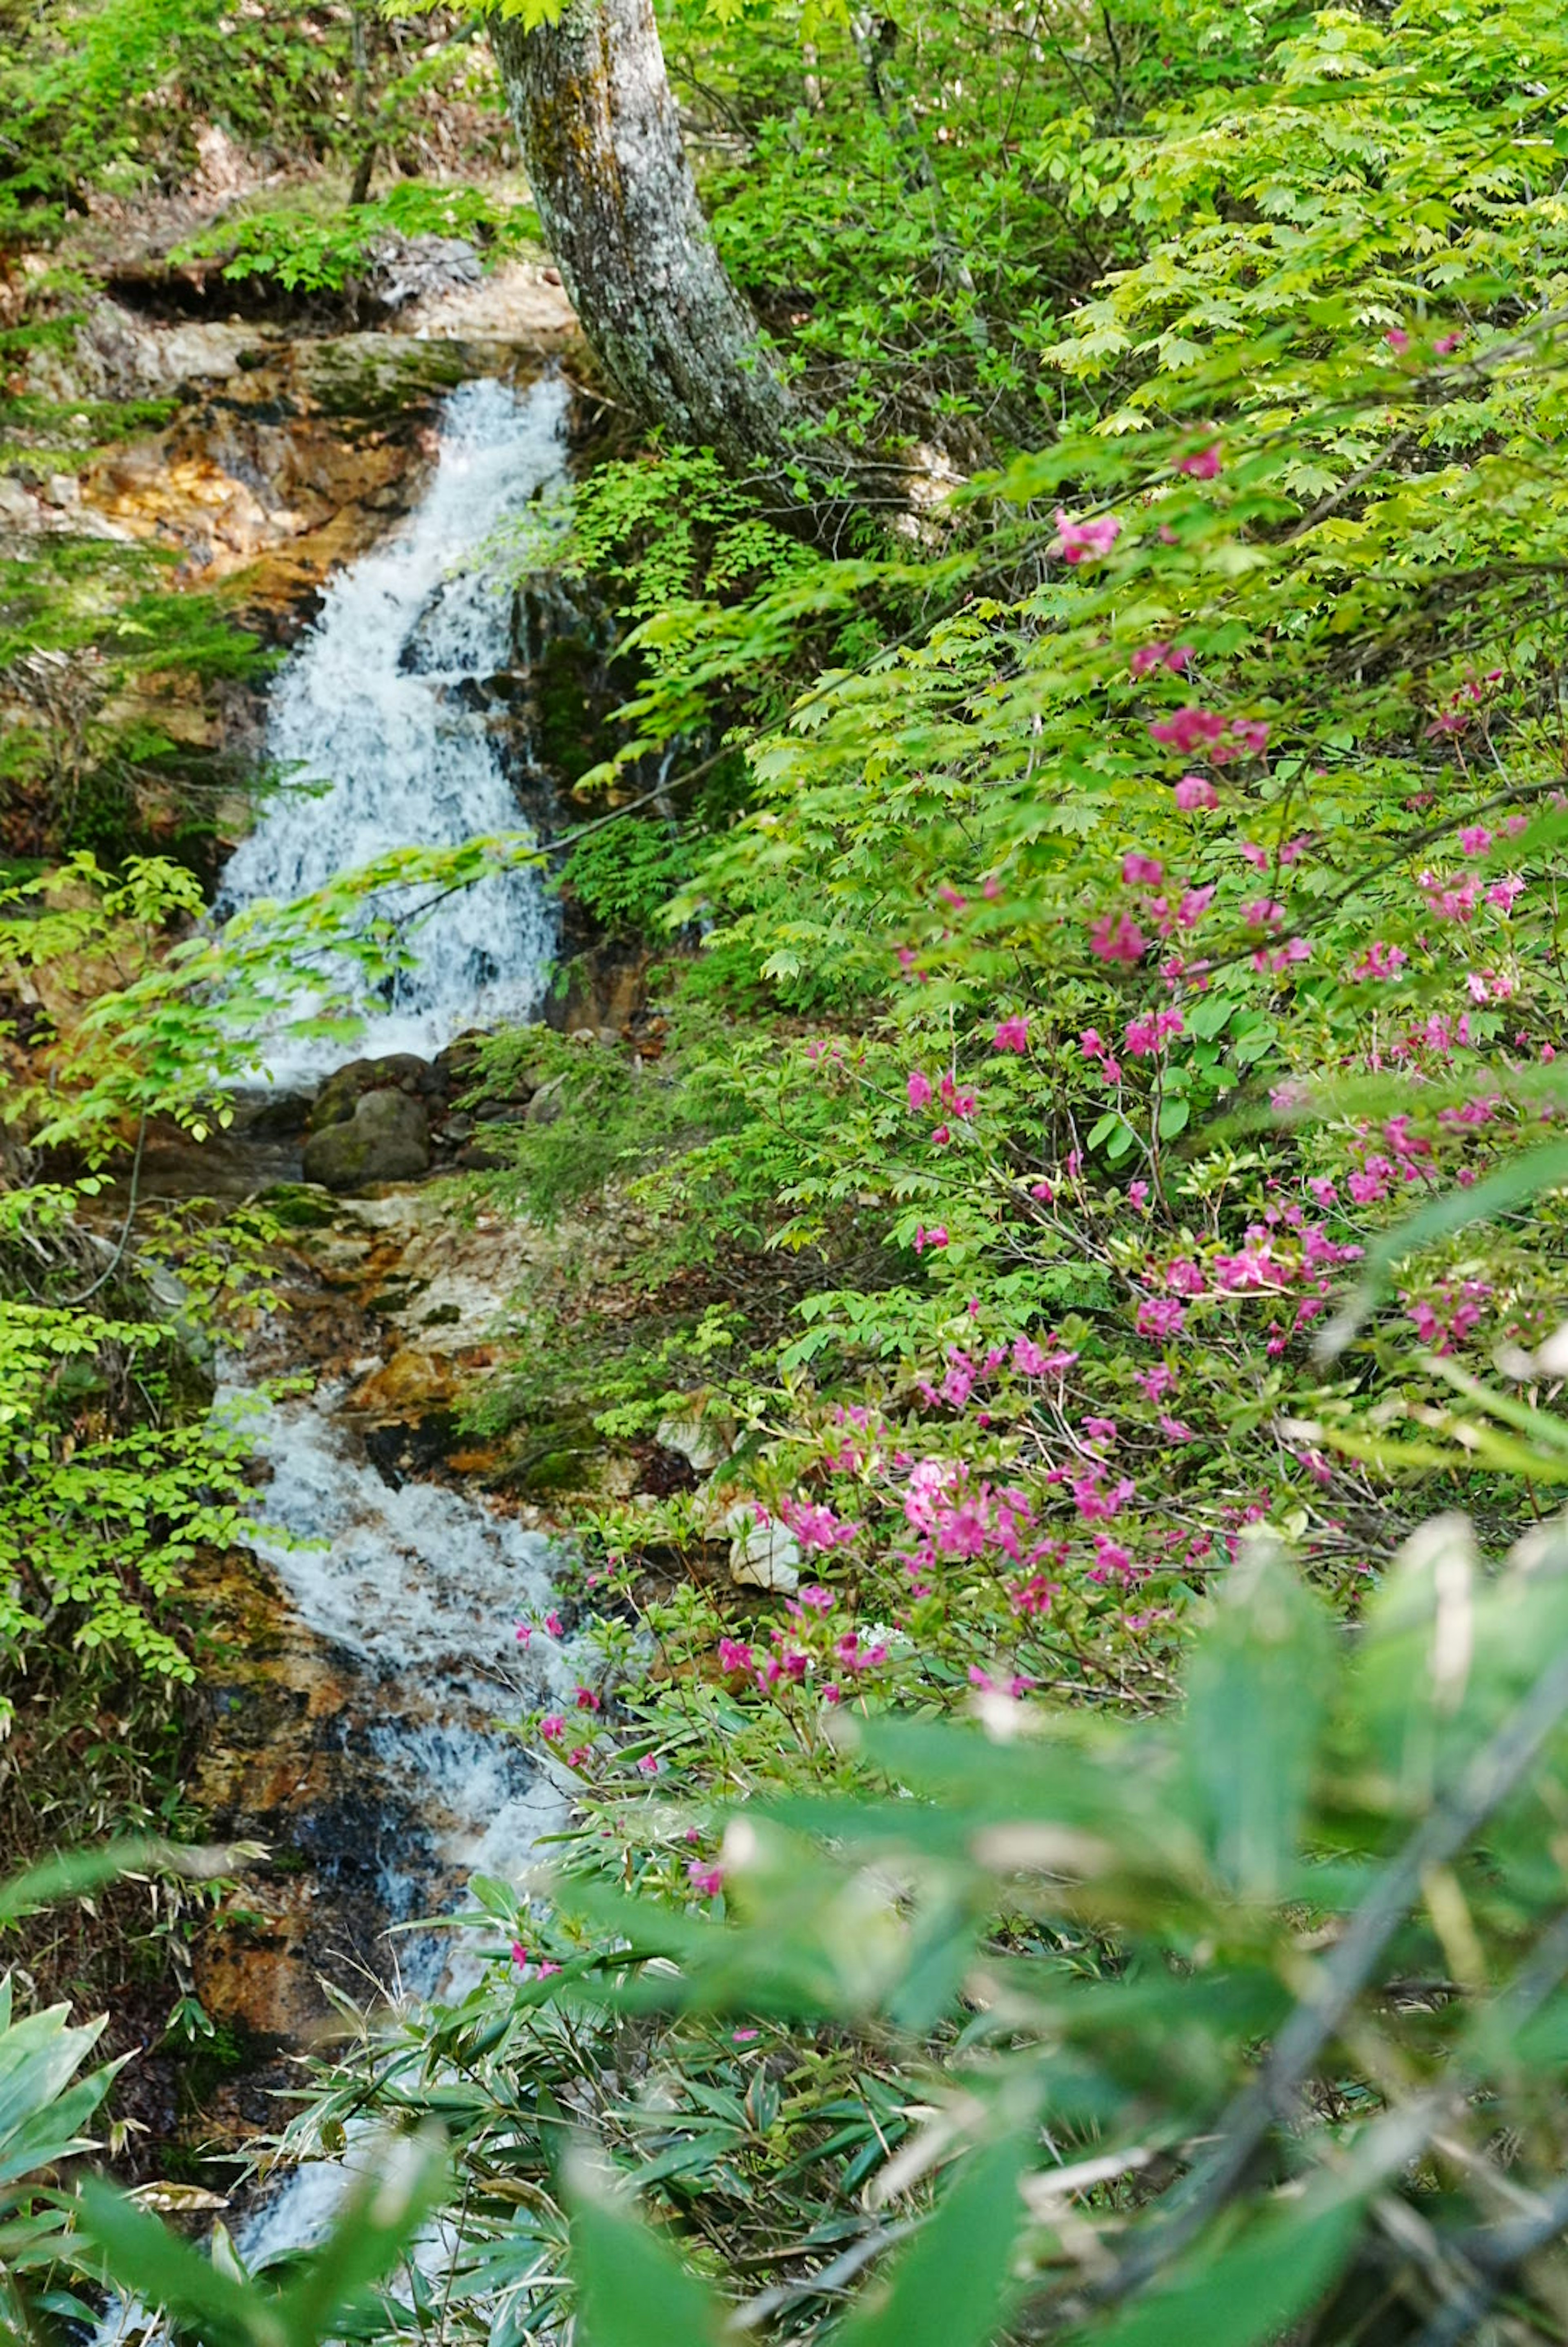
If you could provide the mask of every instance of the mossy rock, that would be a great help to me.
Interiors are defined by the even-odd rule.
[[[337,1219],[335,1209],[315,1186],[290,1183],[277,1184],[263,1194],[263,1202],[268,1209],[285,1228],[302,1230],[319,1229],[331,1226]]]
[[[361,1094],[350,1121],[333,1123],[313,1133],[304,1148],[302,1163],[306,1178],[337,1193],[363,1191],[369,1184],[416,1178],[428,1171],[432,1163],[428,1116],[422,1102],[398,1090],[375,1090]]]

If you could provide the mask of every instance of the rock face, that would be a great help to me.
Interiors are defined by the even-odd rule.
[[[412,1098],[429,1100],[442,1093],[445,1087],[440,1068],[412,1053],[398,1053],[378,1058],[357,1059],[342,1065],[322,1083],[309,1112],[308,1125],[312,1134],[351,1120],[362,1097],[374,1092],[395,1091]]]
[[[302,1164],[306,1178],[337,1193],[356,1192],[376,1183],[413,1179],[429,1170],[431,1160],[429,1120],[422,1101],[396,1089],[379,1089],[361,1092],[348,1121],[331,1123],[312,1134],[303,1151]]]

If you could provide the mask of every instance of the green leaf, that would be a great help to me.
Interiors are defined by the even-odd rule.
[[[703,2284],[687,2271],[639,2219],[590,2186],[580,2188],[575,2199],[572,2221],[572,2263],[581,2293],[576,2334],[584,2347],[698,2347],[719,2337],[719,2305]]]
[[[79,2191],[78,2229],[83,2239],[99,2250],[107,2276],[121,2293],[198,2326],[204,2340],[246,2347],[295,2347],[275,2303],[252,2286],[219,2270],[157,2220],[100,2179],[87,2179]]]
[[[1093,2331],[1094,2347],[1255,2347],[1255,2342],[1278,2341],[1298,2317],[1322,2296],[1344,2264],[1359,2226],[1360,2202],[1346,2198],[1322,2209],[1300,2209],[1284,2217],[1269,2217],[1228,2248],[1195,2260],[1191,2275],[1144,2298],[1115,2320]]]
[[[1278,1897],[1290,1878],[1323,1719],[1329,1658],[1329,1633],[1320,1606],[1276,1549],[1260,1540],[1250,1544],[1224,1583],[1216,1618],[1196,1646],[1187,1674],[1187,1700],[1181,1728],[1183,1776],[1216,1872],[1244,1900],[1265,1901]]]
[[[1003,2324],[1013,2289],[1010,2260],[1023,2214],[1017,2185],[1033,2141],[1033,2130],[1019,2129],[968,2155],[929,2222],[896,2266],[888,2292],[868,2309],[856,2309],[838,2334],[838,2347],[985,2347]]]

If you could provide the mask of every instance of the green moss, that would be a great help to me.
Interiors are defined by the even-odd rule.
[[[264,1193],[264,1203],[269,1210],[286,1228],[299,1230],[319,1229],[332,1226],[338,1212],[318,1187],[297,1184],[280,1184]]]

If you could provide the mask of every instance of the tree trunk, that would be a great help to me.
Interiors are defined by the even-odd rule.
[[[492,18],[490,30],[545,238],[586,333],[615,387],[634,411],[684,443],[710,446],[735,470],[776,469],[794,451],[795,405],[762,344],[755,319],[726,274],[701,209],[684,147],[650,0],[569,0],[560,21],[527,30],[517,17]],[[825,451],[811,469],[829,468]]]

